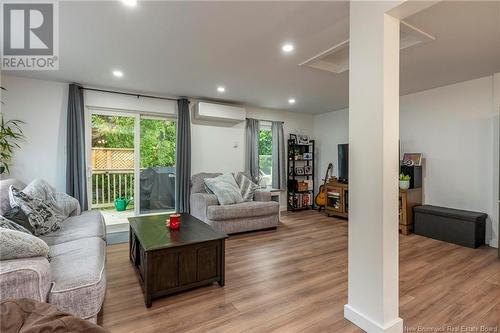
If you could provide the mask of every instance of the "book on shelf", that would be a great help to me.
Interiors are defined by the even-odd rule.
[[[289,197],[289,203],[293,208],[298,209],[304,208],[308,207],[312,205],[312,193],[308,192],[309,193],[297,193],[294,195]]]

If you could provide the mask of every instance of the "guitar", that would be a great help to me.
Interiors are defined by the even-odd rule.
[[[326,191],[326,185],[328,181],[328,176],[331,172],[333,168],[333,164],[331,163],[330,162],[326,171],[324,180],[324,184],[320,186],[318,193],[315,198],[315,204],[319,207],[319,211],[321,211],[321,209],[325,207],[326,203],[327,196]]]

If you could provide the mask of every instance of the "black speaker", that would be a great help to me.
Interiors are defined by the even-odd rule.
[[[400,173],[411,176],[410,181],[410,189],[423,187],[422,186],[422,167],[420,166],[413,166],[401,165],[400,169]]]

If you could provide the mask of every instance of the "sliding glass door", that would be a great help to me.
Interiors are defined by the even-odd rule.
[[[152,117],[136,113],[92,110],[89,115],[88,127],[89,131],[89,158],[88,162],[89,170],[89,199],[91,203],[91,208],[100,210],[103,214],[107,225],[127,224],[129,216],[173,211],[175,203],[175,170],[176,124],[174,119],[159,117]]]
[[[146,214],[173,211],[175,208],[175,165],[176,143],[176,125],[175,121],[162,118],[157,118],[141,116],[140,121],[140,191],[139,214]]]

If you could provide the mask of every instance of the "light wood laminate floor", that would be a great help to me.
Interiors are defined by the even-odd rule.
[[[230,237],[226,243],[226,285],[222,288],[215,284],[154,301],[151,308],[145,309],[143,297],[136,275],[128,259],[128,244],[108,245],[107,277],[108,287],[100,324],[113,332],[272,332],[361,332],[361,330],[343,318],[343,307],[347,300],[347,221],[324,216],[314,210],[283,215],[279,230],[250,233]],[[496,250],[485,246],[478,249],[471,249],[413,235],[400,236],[400,314],[409,331],[424,328],[437,328],[449,326],[498,326],[500,318],[500,262],[496,257]]]

